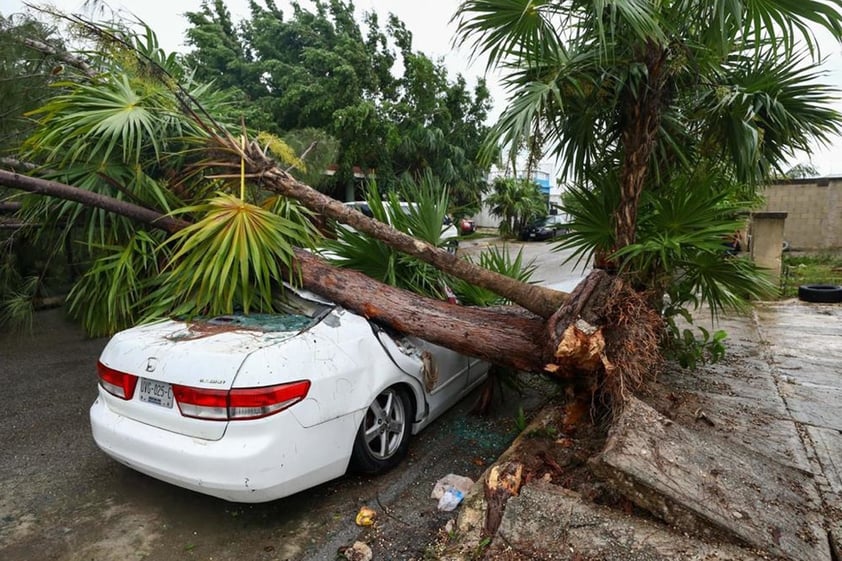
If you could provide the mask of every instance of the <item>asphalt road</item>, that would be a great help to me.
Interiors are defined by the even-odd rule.
[[[490,416],[482,417],[468,413],[477,397],[472,395],[414,439],[407,460],[396,470],[376,478],[348,476],[288,498],[256,506],[230,503],[174,487],[135,472],[109,459],[96,448],[90,436],[88,409],[96,394],[95,362],[106,340],[85,338],[80,329],[64,319],[60,310],[38,312],[33,335],[0,335],[0,388],[5,406],[0,409],[0,546],[2,561],[77,561],[290,560],[310,561],[334,559],[338,549],[359,540],[370,544],[377,560],[423,559],[425,548],[453,514],[438,512],[429,495],[437,479],[451,472],[476,478],[516,436],[516,412],[522,404],[528,412],[539,406],[549,390],[539,379],[532,379],[526,395],[508,394]],[[513,244],[510,248],[523,247],[527,259],[535,258],[539,268],[535,278],[551,284],[574,283],[579,274],[557,266],[559,255],[548,253],[547,243]],[[366,504],[379,512],[376,526],[362,530],[353,523],[357,510]]]

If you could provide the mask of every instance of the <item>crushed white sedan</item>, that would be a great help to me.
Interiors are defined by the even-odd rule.
[[[411,434],[417,433],[483,381],[490,365],[421,340],[385,330],[362,317],[306,292],[285,290],[284,313],[267,315],[232,315],[188,322],[171,320],[130,328],[112,337],[98,361],[99,395],[89,411],[94,441],[107,455],[131,468],[175,485],[235,502],[264,502],[284,497],[343,475],[349,469],[374,474],[395,466],[406,454]]]

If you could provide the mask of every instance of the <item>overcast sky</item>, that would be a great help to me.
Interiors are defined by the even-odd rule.
[[[449,22],[459,4],[459,0],[357,0],[353,2],[359,12],[375,10],[380,16],[381,22],[385,22],[388,13],[395,13],[413,33],[414,47],[435,59],[443,59],[452,77],[461,72],[472,84],[485,70],[484,61],[471,61],[467,49],[456,49],[451,45],[456,27]],[[126,0],[108,2],[115,9],[122,9],[137,15],[155,30],[163,47],[167,50],[184,50],[184,31],[188,25],[182,14],[191,11],[198,11],[202,0]],[[835,139],[834,145],[827,148],[816,147],[812,162],[823,175],[842,175],[842,139]],[[827,57],[828,82],[842,89],[842,48],[829,39],[820,37],[823,55]],[[505,106],[505,95],[494,76],[489,76],[488,81],[494,100],[495,106],[492,112],[495,118]],[[248,14],[248,0],[225,0],[235,20],[240,19]],[[85,0],[52,0],[51,4],[63,11],[79,12],[82,8]],[[0,11],[4,16],[23,10],[23,3],[19,0],[0,0]],[[286,12],[290,3],[286,0],[276,0],[277,6]],[[806,163],[809,159],[803,154],[792,163]],[[837,104],[837,109],[842,111],[842,99]],[[302,6],[309,6],[308,0],[301,0]]]

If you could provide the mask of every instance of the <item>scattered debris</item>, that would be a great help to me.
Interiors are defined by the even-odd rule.
[[[488,506],[484,528],[485,535],[493,535],[501,522],[506,503],[509,498],[518,495],[523,479],[523,465],[518,462],[507,462],[496,465],[492,468],[485,482],[485,498]]]
[[[464,493],[463,493],[457,489],[451,487],[446,490],[439,501],[437,507],[439,511],[449,512],[455,510],[456,508],[461,502],[464,497]]]
[[[467,477],[453,474],[449,474],[437,481],[431,493],[431,498],[439,500],[437,509],[448,512],[454,510],[459,504],[474,484],[473,480]]]
[[[709,425],[709,426],[714,427],[715,423],[711,420],[701,408],[698,408],[695,412],[694,416],[696,421],[702,421]]]
[[[454,488],[458,490],[463,494],[466,494],[474,484],[474,481],[468,477],[452,474],[448,474],[437,481],[431,493],[430,499],[440,500],[448,488]]]
[[[343,556],[350,561],[371,561],[373,557],[373,553],[370,547],[365,543],[357,541],[351,547],[340,548],[339,554]]]
[[[362,506],[356,516],[355,523],[359,526],[365,527],[373,525],[377,514],[375,510],[366,506]]]

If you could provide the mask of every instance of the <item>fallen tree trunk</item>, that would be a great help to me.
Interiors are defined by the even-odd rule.
[[[570,295],[497,275],[365,217],[299,183],[274,166],[256,171],[267,185],[292,197],[305,199],[309,207],[375,236],[388,244],[429,262],[445,271],[490,289],[519,303],[529,304],[532,311],[514,306],[501,308],[476,308],[454,305],[383,284],[355,271],[333,267],[321,258],[302,250],[296,250],[296,262],[304,287],[376,322],[465,354],[519,370],[544,371],[565,379],[585,393],[623,394],[630,382],[635,386],[638,380],[623,375],[624,371],[647,372],[659,355],[648,352],[657,346],[657,314],[645,314],[646,307],[621,280],[602,271],[595,271]],[[181,230],[190,223],[147,208],[57,182],[0,170],[0,184],[39,194],[75,201],[129,217],[171,233]]]
[[[400,331],[478,358],[520,370],[540,370],[546,338],[545,320],[518,307],[482,308],[466,307],[424,297],[411,292],[386,285],[353,270],[333,267],[323,259],[304,250],[296,250],[296,262],[304,287],[374,321]],[[128,217],[173,234],[187,226],[188,222],[164,215],[160,212],[68,185],[0,170],[0,184],[39,194],[75,201]]]
[[[295,199],[314,212],[350,226],[359,231],[369,235],[406,254],[433,265],[441,271],[491,291],[544,318],[548,318],[555,313],[567,298],[567,294],[541,286],[528,284],[483,268],[446,251],[397,230],[388,225],[368,217],[356,210],[298,181],[267,156],[256,142],[249,143],[243,150],[235,139],[216,136],[214,140],[217,144],[222,157],[217,161],[203,165],[217,169],[230,168],[232,178],[239,178],[241,164],[246,164],[245,175],[268,189],[289,198]]]
[[[545,321],[525,310],[514,307],[482,308],[462,306],[428,298],[381,283],[359,272],[332,266],[322,259],[302,250],[297,250],[296,255],[304,287],[364,316],[369,319],[461,353],[520,370],[539,371],[545,366],[541,361],[546,340]]]
[[[54,181],[24,175],[12,171],[0,170],[0,184],[37,194],[78,202],[86,206],[98,208],[122,215],[140,222],[152,225],[166,231],[171,234],[187,226],[188,222],[168,216],[157,211],[110,197]]]

